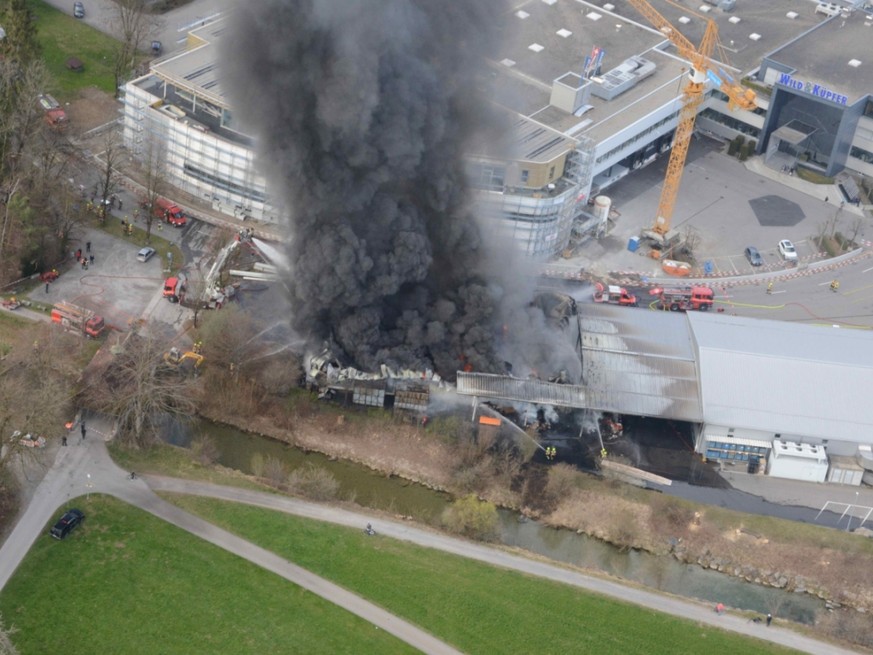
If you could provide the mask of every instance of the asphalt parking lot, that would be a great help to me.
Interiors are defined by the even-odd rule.
[[[84,229],[70,247],[72,252],[81,249],[84,255],[94,254],[94,264],[85,269],[73,262],[71,257],[58,268],[61,274],[59,278],[50,284],[47,293],[44,285],[40,285],[29,294],[29,298],[40,302],[55,303],[62,300],[87,308],[104,317],[107,324],[116,329],[127,330],[131,322],[139,318],[156,293],[161,294],[163,278],[163,263],[158,255],[145,263],[137,261],[136,255],[141,246],[109,235],[98,229]],[[90,253],[85,251],[88,241],[91,245]]]
[[[794,241],[801,262],[815,258],[818,252],[810,242],[825,223],[837,216],[839,230],[850,233],[860,213],[855,207],[839,207],[839,193],[833,185],[813,185],[778,171],[765,171],[766,175],[759,174],[764,165],[759,158],[747,165],[723,153],[724,145],[719,141],[702,136],[692,141],[673,217],[672,227],[684,233],[690,230],[700,239],[694,253],[698,263],[710,262],[715,274],[744,275],[784,269],[793,266],[781,259],[777,251],[777,243],[784,238]],[[599,241],[590,241],[579,248],[569,263],[600,274],[618,271],[635,271],[651,277],[663,276],[658,263],[646,256],[645,247],[634,253],[627,249],[628,240],[653,224],[668,161],[666,155],[646,168],[634,172],[603,193],[611,198],[613,207],[620,215],[609,235]],[[752,267],[743,254],[747,246],[756,246],[764,259],[764,266]],[[857,238],[864,238],[863,226]]]

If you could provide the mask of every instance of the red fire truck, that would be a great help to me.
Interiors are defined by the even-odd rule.
[[[706,311],[710,309],[714,301],[714,295],[711,288],[702,286],[693,286],[681,288],[655,288],[650,291],[650,295],[657,296],[657,304],[661,310],[682,311],[693,310]]]
[[[621,305],[626,306],[637,306],[638,302],[636,297],[628,292],[625,288],[613,285],[604,286],[603,284],[598,282],[595,286],[593,297],[594,302],[599,303],[604,303]]]

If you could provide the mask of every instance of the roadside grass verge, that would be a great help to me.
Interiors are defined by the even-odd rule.
[[[557,653],[574,652],[671,654],[708,652],[731,653],[788,653],[787,649],[584,592],[582,590],[485,565],[459,557],[381,537],[369,537],[359,530],[338,527],[259,508],[196,497],[166,494],[172,502],[370,600],[468,653]]]
[[[11,339],[22,330],[27,328],[32,325],[31,321],[4,310],[0,312],[0,343],[4,342]],[[4,293],[3,298],[9,298],[17,295],[13,293]],[[4,354],[1,350],[0,355]]]
[[[60,102],[75,100],[78,90],[92,86],[110,94],[114,94],[114,84],[113,63],[116,40],[65,13],[58,10],[40,0],[30,0],[28,4],[36,19],[37,39],[42,49],[43,57],[51,78],[50,92],[56,95]],[[84,63],[84,70],[78,73],[67,69],[66,62],[71,57],[76,57]]]
[[[139,474],[152,474],[176,477],[250,489],[270,493],[276,490],[266,485],[260,484],[241,472],[213,464],[204,465],[196,460],[189,449],[165,444],[157,444],[147,449],[131,449],[119,445],[115,440],[106,445],[112,458],[121,468]]]
[[[69,655],[101,653],[237,655],[243,653],[410,653],[414,650],[388,634],[279,577],[118,500],[96,494],[70,503],[86,512],[86,522],[62,543],[42,534],[0,596],[0,608],[6,625],[19,629],[12,638],[21,653],[63,653]]]
[[[768,516],[742,513],[713,506],[704,506],[702,510],[706,512],[706,519],[724,530],[734,530],[740,527],[749,532],[759,534],[774,542],[825,548],[869,557],[873,557],[873,540],[862,537],[860,535],[816,525]]]

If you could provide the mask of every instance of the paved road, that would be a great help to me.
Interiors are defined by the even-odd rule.
[[[92,492],[115,496],[279,575],[371,622],[426,653],[455,653],[454,649],[418,628],[390,614],[359,597],[253,544],[231,534],[160,499],[154,491],[171,491],[207,496],[264,507],[359,529],[373,518],[366,514],[269,494],[199,482],[152,476],[130,481],[109,457],[104,441],[110,437],[108,421],[94,419],[88,422],[88,436],[83,443],[75,431],[67,448],[61,448],[53,466],[46,475],[29,506],[0,550],[0,590],[5,585],[36,539],[61,506],[82,495]],[[775,626],[767,627],[737,616],[714,614],[710,607],[590,576],[549,563],[532,560],[497,549],[411,526],[406,523],[380,520],[373,524],[380,536],[399,539],[508,569],[571,585],[659,611],[786,646],[806,653],[843,655],[851,652]]]

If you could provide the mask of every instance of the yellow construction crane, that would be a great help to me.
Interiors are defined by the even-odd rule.
[[[646,0],[628,0],[650,23],[675,45],[680,55],[691,63],[690,77],[683,91],[684,96],[670,156],[654,225],[645,235],[662,244],[668,243],[673,211],[698,110],[703,98],[707,79],[729,98],[729,107],[753,110],[756,106],[756,95],[754,91],[739,84],[722,68],[716,66],[711,57],[718,44],[718,27],[714,20],[705,16],[694,14],[706,22],[705,32],[700,45],[696,47]],[[667,0],[687,13],[687,8]]]

